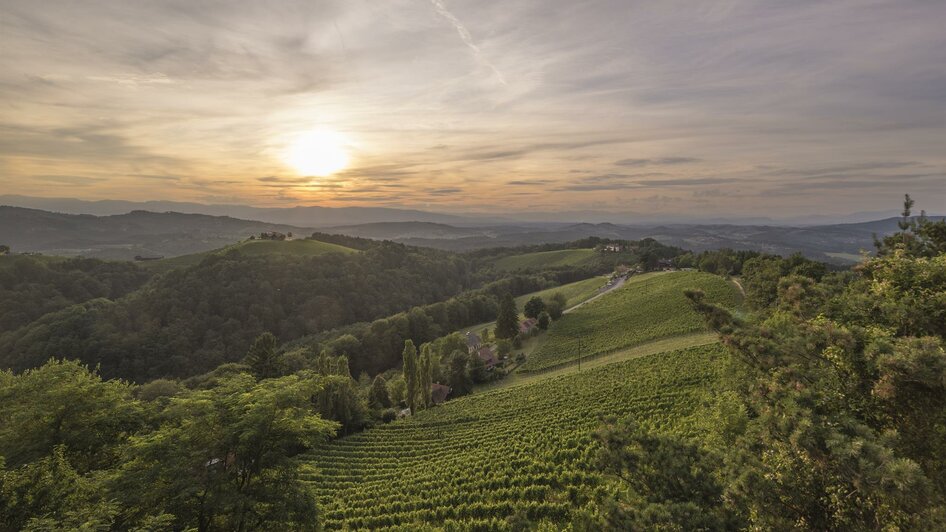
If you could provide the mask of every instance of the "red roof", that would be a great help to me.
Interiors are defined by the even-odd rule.
[[[496,365],[498,361],[495,355],[490,347],[486,346],[482,346],[477,350],[477,354],[481,360],[485,363],[488,368]]]
[[[447,386],[437,383],[433,383],[431,386],[431,398],[434,404],[440,404],[444,402],[452,390],[449,386]]]

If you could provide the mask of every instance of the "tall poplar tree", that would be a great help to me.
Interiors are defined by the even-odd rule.
[[[418,368],[419,372],[419,382],[418,391],[420,399],[419,404],[424,408],[431,406],[432,364],[432,360],[434,355],[430,344],[423,344],[421,351],[420,363]]]
[[[406,397],[407,405],[412,415],[415,412],[418,386],[418,355],[417,350],[412,340],[409,339],[405,341],[405,346],[402,354],[403,364],[403,374],[407,389]]]

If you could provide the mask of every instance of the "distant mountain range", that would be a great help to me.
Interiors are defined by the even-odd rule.
[[[264,231],[292,232],[302,235],[311,234],[313,230],[294,226],[243,220],[227,217],[177,213],[157,213],[140,211],[108,216],[76,215],[15,207],[0,206],[0,243],[10,245],[14,252],[39,252],[44,254],[74,256],[78,255],[101,258],[129,260],[137,256],[175,256],[201,252],[228,245]]]
[[[320,228],[378,223],[403,222],[425,222],[447,224],[464,227],[498,224],[557,225],[582,222],[633,225],[649,225],[681,223],[689,224],[806,226],[845,223],[858,223],[895,216],[897,211],[860,212],[840,215],[821,215],[776,219],[761,217],[701,217],[677,214],[664,214],[576,210],[551,212],[523,210],[499,216],[493,214],[475,213],[457,215],[402,208],[372,207],[332,207],[312,206],[263,208],[244,205],[208,204],[168,201],[150,201],[140,202],[117,200],[88,201],[71,198],[50,198],[14,195],[0,195],[0,205],[18,206],[68,214],[88,214],[100,216],[122,214],[137,210],[213,215],[299,226]]]
[[[766,225],[704,224],[627,225],[608,223],[497,223],[473,225],[469,219],[461,218],[463,225],[421,220],[326,225],[286,224],[194,213],[134,211],[103,216],[69,214],[19,207],[0,206],[0,244],[10,245],[14,251],[64,255],[78,255],[116,259],[130,259],[136,256],[175,256],[206,251],[228,245],[264,231],[291,232],[305,236],[315,231],[374,239],[391,240],[407,244],[456,251],[466,251],[484,248],[567,242],[593,236],[614,239],[638,240],[649,237],[666,244],[696,251],[724,248],[749,249],[784,255],[799,251],[812,258],[839,263],[855,262],[862,250],[872,251],[874,234],[885,235],[896,231],[898,218],[892,217],[868,222],[797,227]],[[332,220],[378,216],[406,217],[421,212],[392,209],[304,211],[281,212],[277,209],[257,209],[256,214],[272,211],[285,218],[302,213],[327,213],[322,219]],[[127,202],[106,202],[111,210]]]
[[[283,208],[262,208],[243,205],[211,205],[185,202],[157,201],[138,202],[115,200],[88,201],[66,198],[46,198],[10,195],[0,196],[0,205],[16,206],[69,214],[89,214],[99,216],[124,214],[137,210],[155,212],[171,212],[217,216],[226,216],[246,220],[257,220],[269,223],[311,227],[324,227],[383,222],[402,222],[415,221],[445,223],[483,223],[483,220],[416,210],[375,207],[342,207],[338,208],[315,206]]]
[[[595,224],[585,223],[546,227],[527,227],[512,225],[458,228],[440,224],[419,223],[375,224],[331,228],[326,231],[367,238],[395,240],[406,244],[458,251],[463,251],[491,247],[506,247],[536,244],[567,242],[593,236],[604,238],[635,240],[654,238],[662,243],[696,251],[725,248],[748,249],[783,255],[800,252],[815,259],[838,263],[849,263],[857,261],[861,251],[872,251],[874,235],[882,236],[897,231],[899,218],[893,217],[869,222],[801,227],[719,224],[715,225],[685,224],[650,226],[636,226],[605,223]]]

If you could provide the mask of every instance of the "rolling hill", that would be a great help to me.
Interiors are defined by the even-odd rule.
[[[249,256],[279,254],[298,256],[318,256],[327,253],[356,253],[356,250],[340,245],[309,239],[299,239],[287,241],[259,240],[248,240],[234,244],[215,250],[152,261],[141,262],[141,266],[152,271],[163,272],[176,268],[192,266],[199,263],[209,256],[233,253]]]
[[[697,272],[648,273],[632,277],[620,288],[586,304],[554,323],[520,371],[535,371],[573,362],[578,354],[578,340],[581,339],[581,356],[590,358],[650,341],[706,330],[703,320],[690,307],[683,293],[686,289],[699,289],[705,292],[709,300],[731,308],[738,304],[739,298],[736,287],[721,277]]]
[[[45,254],[130,260],[136,256],[159,256],[172,257],[212,250],[246,239],[249,235],[273,231],[303,235],[312,233],[310,229],[294,226],[271,224],[219,216],[165,212],[134,211],[126,214],[109,216],[71,215],[23,208],[0,206],[0,242],[9,245],[16,252],[40,252]]]
[[[510,271],[532,269],[543,269],[559,267],[577,266],[588,263],[594,259],[596,252],[592,249],[566,249],[522,254],[509,256],[501,258],[494,263],[498,270]]]

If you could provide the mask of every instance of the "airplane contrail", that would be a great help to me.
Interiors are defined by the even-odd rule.
[[[467,28],[460,22],[460,20],[449,11],[441,0],[431,0],[431,2],[437,12],[454,26],[461,39],[472,52],[476,60],[482,65],[490,69],[503,85],[507,85],[506,81],[502,73],[485,57],[480,49],[476,44]]]

